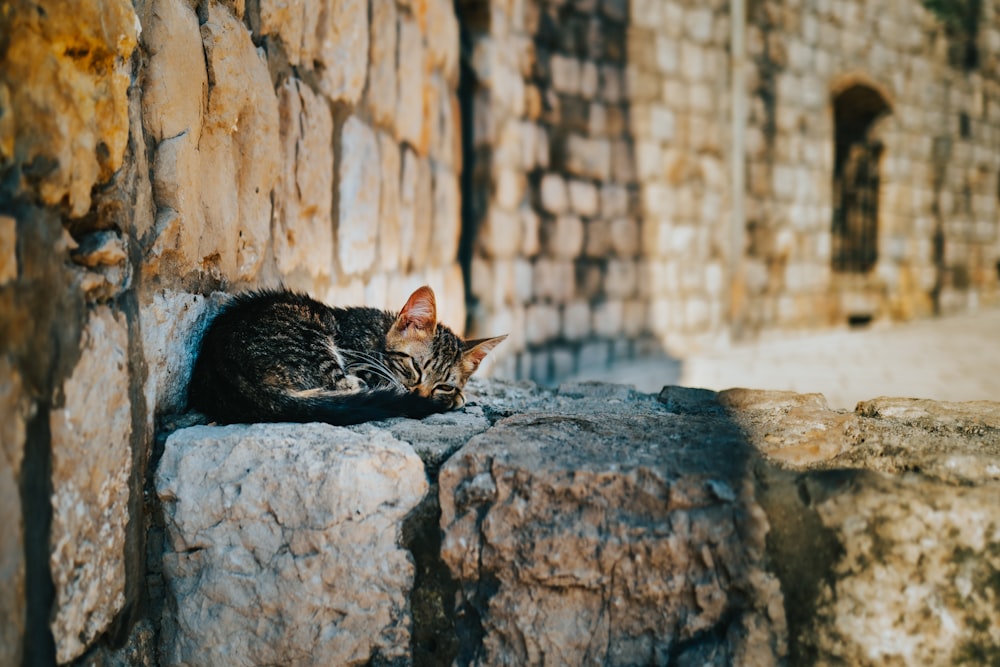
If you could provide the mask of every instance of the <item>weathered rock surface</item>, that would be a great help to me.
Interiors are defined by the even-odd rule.
[[[746,469],[751,453],[736,427],[712,416],[679,418],[648,396],[639,397],[625,387],[578,385],[497,423],[491,430],[470,440],[441,470],[442,557],[460,583],[471,612],[479,615],[483,633],[481,646],[472,648],[475,664],[695,664],[777,664],[785,654],[785,618],[778,581],[763,568],[768,520],[755,500]]]
[[[130,57],[136,45],[140,26],[132,4],[126,0],[103,0],[72,4],[54,0],[35,2],[16,1],[7,5],[0,20],[0,32],[6,36],[0,70],[0,167],[18,166],[25,188],[34,190],[46,204],[58,205],[64,202],[71,217],[83,216],[91,206],[91,190],[96,184],[107,181],[122,163],[129,132],[127,93],[131,75]]]
[[[0,545],[0,665],[21,664],[21,639],[25,626],[25,579],[24,544],[19,481],[25,441],[26,415],[20,376],[5,357],[0,357],[0,522],[4,527],[4,538]]]
[[[163,665],[362,665],[375,658],[391,661],[406,656],[409,645],[408,597],[414,570],[407,552],[397,547],[401,522],[428,490],[423,468],[412,448],[383,431],[360,434],[325,424],[194,427],[170,435],[156,475],[156,490],[164,510],[167,543],[163,569],[170,612],[163,622],[161,653]]]
[[[398,419],[341,429],[322,425],[268,425],[189,428],[171,435],[156,479],[166,518],[164,664],[353,664],[371,659],[436,664],[668,664],[693,665],[842,664],[990,664],[1000,652],[997,578],[1000,574],[1000,484],[995,480],[997,405],[880,399],[861,403],[855,413],[829,410],[822,396],[739,389],[720,392],[668,386],[655,398],[621,385],[574,383],[549,391],[533,384],[471,381],[465,409],[420,420]]]
[[[132,456],[130,444],[131,420],[126,318],[102,306],[92,313],[85,328],[81,357],[70,378],[63,384],[64,405],[50,414],[52,441],[52,514],[50,566],[56,591],[55,614],[51,624],[60,664],[79,656],[94,639],[105,630],[124,603],[125,574],[124,553]]]

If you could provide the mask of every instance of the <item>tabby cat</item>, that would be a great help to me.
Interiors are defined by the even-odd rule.
[[[465,403],[462,388],[488,352],[507,336],[464,341],[446,326],[437,322],[435,296],[427,286],[416,289],[398,314],[367,307],[332,308],[304,295],[285,290],[266,290],[238,295],[224,307],[205,332],[189,388],[190,407],[221,423],[292,421],[301,422],[319,421],[342,425],[399,416],[419,417],[460,407]]]

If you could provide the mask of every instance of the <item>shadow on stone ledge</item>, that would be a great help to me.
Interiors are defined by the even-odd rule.
[[[743,390],[719,392],[667,386],[657,397],[608,384],[567,384],[555,391],[496,381],[472,384],[473,401],[464,410],[417,421],[397,419],[345,429],[321,425],[265,425],[188,428],[169,436],[156,477],[156,492],[165,513],[164,610],[160,643],[162,664],[262,665],[267,664],[596,664],[619,665],[979,664],[997,662],[1000,586],[1000,403],[948,404],[882,398],[860,404],[856,413],[829,411],[822,396]]]

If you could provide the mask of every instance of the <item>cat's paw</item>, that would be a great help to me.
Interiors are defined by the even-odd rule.
[[[347,393],[361,392],[368,389],[368,384],[362,379],[355,375],[346,375],[336,383],[337,390]]]

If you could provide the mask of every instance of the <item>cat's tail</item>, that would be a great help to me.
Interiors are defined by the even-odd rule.
[[[445,411],[447,407],[431,399],[412,393],[386,389],[372,389],[354,393],[335,393],[322,391],[287,394],[273,406],[273,414],[268,415],[268,421],[321,422],[342,426],[397,417],[422,418],[431,414]]]

